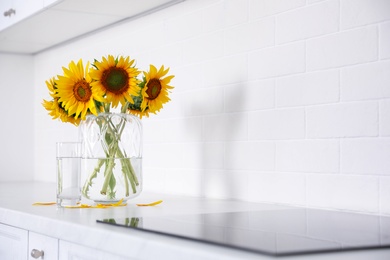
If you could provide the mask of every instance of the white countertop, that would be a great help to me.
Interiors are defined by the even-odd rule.
[[[144,192],[138,197],[129,201],[126,207],[107,208],[103,209],[89,208],[78,209],[58,208],[54,205],[50,206],[31,206],[36,201],[55,201],[55,184],[51,183],[27,182],[19,183],[0,183],[0,222],[9,225],[92,248],[98,248],[105,251],[134,259],[268,259],[275,259],[275,257],[238,250],[162,235],[97,223],[97,219],[174,215],[200,213],[231,212],[254,210],[275,210],[294,209],[291,207],[276,205],[223,200],[218,200],[178,196],[162,194],[153,194]],[[276,257],[284,259],[330,259],[354,259],[390,259],[390,249],[354,251],[339,253],[313,254],[287,257]],[[165,202],[153,207],[139,207],[134,204],[152,202],[161,199]]]

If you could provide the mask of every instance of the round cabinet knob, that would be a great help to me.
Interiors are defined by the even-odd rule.
[[[11,8],[12,9],[8,9],[10,10],[4,12],[4,16],[6,17],[8,17],[6,16],[11,17],[12,13],[14,16],[16,13],[16,11],[15,10]]]
[[[41,258],[43,259],[44,253],[44,251],[42,250],[33,249],[31,252],[31,256],[36,259]]]

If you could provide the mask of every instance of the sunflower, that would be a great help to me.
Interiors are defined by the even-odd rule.
[[[143,117],[149,117],[149,112],[147,111],[142,111],[138,110],[128,109],[128,110],[131,114],[140,118],[141,120],[142,118]]]
[[[55,90],[56,88],[55,79],[54,77],[49,80],[45,82],[49,91],[50,96],[54,98],[55,98],[56,91]]]
[[[129,56],[125,57],[120,56],[119,58],[115,59],[113,55],[108,55],[108,57],[103,57],[101,62],[95,60],[94,65],[95,69],[92,69],[90,73],[92,79],[94,80],[91,84],[94,91],[95,91],[106,98],[105,103],[112,103],[113,108],[117,107],[120,102],[124,106],[128,102],[133,105],[134,103],[132,96],[139,96],[139,90],[137,77],[140,72],[133,65],[135,61],[131,60]]]
[[[142,111],[147,111],[148,109],[150,113],[156,113],[164,106],[162,105],[166,103],[171,100],[168,96],[170,89],[173,89],[173,87],[168,85],[173,77],[173,75],[165,77],[169,70],[169,68],[165,69],[163,65],[157,72],[156,66],[150,65],[150,69],[149,72],[144,72],[144,76],[145,84],[144,88],[142,90],[142,94],[144,98],[142,102],[141,107]]]
[[[132,104],[128,104],[127,108],[127,112],[136,116],[142,119],[143,116],[149,117],[149,110],[147,109],[143,111],[141,108],[141,105],[143,101],[143,97],[141,93],[143,88],[144,88],[146,81],[144,80],[138,84],[139,88],[139,92],[137,96],[132,96],[134,103]]]
[[[49,110],[49,115],[52,116],[53,119],[59,119],[63,122],[68,122],[78,126],[81,120],[80,118],[75,119],[73,116],[69,116],[67,111],[62,107],[61,106],[59,102],[58,104],[58,99],[56,98],[51,101],[43,100],[42,106],[43,105],[48,112]]]
[[[129,113],[134,115],[140,118],[141,120],[143,116],[148,117],[149,117],[149,109],[147,108],[146,110],[142,110],[140,107],[141,102],[140,101],[138,105],[137,102],[134,104],[129,104],[127,110]]]
[[[103,101],[103,98],[94,93],[91,87],[91,79],[89,75],[89,61],[84,69],[82,60],[80,59],[77,64],[73,61],[69,64],[69,68],[63,68],[64,74],[63,76],[58,76],[58,80],[55,81],[56,85],[56,97],[58,97],[58,103],[67,111],[69,116],[74,115],[74,118],[77,119],[81,116],[81,119],[85,119],[87,113],[92,113],[97,115],[95,104],[95,100],[98,101]]]

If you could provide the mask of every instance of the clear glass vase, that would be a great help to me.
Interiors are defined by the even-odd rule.
[[[80,124],[80,137],[82,144],[82,163],[81,186],[82,196],[98,203],[113,203],[121,200],[126,201],[139,195],[142,190],[142,124],[139,118],[130,114],[116,113],[100,113],[98,116],[90,115]]]

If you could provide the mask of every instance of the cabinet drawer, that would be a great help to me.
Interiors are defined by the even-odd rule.
[[[0,259],[15,260],[19,260],[19,259],[23,260],[27,259],[28,237],[28,231],[21,229],[2,224],[0,224]]]
[[[114,260],[131,260],[131,258],[118,256],[116,255],[88,247],[82,246],[64,241],[60,241],[59,252],[59,260],[107,260],[105,259]]]
[[[33,232],[29,232],[28,251],[28,260],[43,259],[58,259],[58,239],[39,234]],[[33,251],[35,251],[35,257],[31,256]],[[43,257],[39,256],[41,254],[39,253],[43,253]]]

